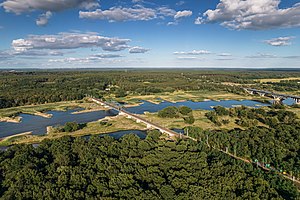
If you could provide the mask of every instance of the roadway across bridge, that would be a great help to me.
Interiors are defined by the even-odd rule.
[[[270,97],[274,99],[274,104],[282,104],[282,100],[283,101],[287,99],[290,98],[294,100],[296,104],[300,104],[300,96],[289,95],[285,94],[281,94],[268,91],[260,90],[249,88],[243,88],[244,90],[250,94],[257,94],[261,96],[265,96]]]
[[[91,98],[92,101],[103,106],[107,108],[113,109],[119,112],[119,115],[123,115],[127,117],[128,118],[135,120],[138,123],[142,123],[146,124],[147,128],[150,129],[156,129],[160,131],[162,133],[164,133],[170,136],[171,137],[177,137],[193,139],[194,141],[194,139],[184,135],[179,134],[176,132],[161,126],[147,120],[141,117],[131,113],[118,106],[115,105],[104,101],[100,99],[95,98]]]

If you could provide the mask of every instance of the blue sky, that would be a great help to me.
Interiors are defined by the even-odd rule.
[[[236,67],[259,68],[281,68],[300,67],[300,2],[295,0],[211,0],[207,1],[185,0],[131,0],[125,1],[117,0],[113,1],[83,0],[2,0],[0,4],[0,68],[45,68],[138,67]]]

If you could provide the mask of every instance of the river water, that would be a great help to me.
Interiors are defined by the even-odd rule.
[[[0,122],[0,138],[16,134],[32,131],[32,134],[41,135],[46,133],[47,126],[53,126],[62,125],[68,122],[85,123],[98,120],[106,117],[107,116],[114,116],[118,114],[117,112],[112,110],[106,111],[99,111],[84,113],[76,114],[72,114],[75,110],[69,110],[65,112],[61,111],[50,111],[46,113],[52,114],[52,118],[45,118],[43,117],[25,114],[21,114],[22,119],[21,123]],[[142,114],[145,112],[157,112],[162,109],[169,106],[188,106],[194,110],[199,109],[208,110],[212,110],[212,106],[222,106],[227,108],[242,105],[252,107],[257,107],[270,105],[259,102],[248,100],[239,101],[233,100],[225,100],[223,101],[214,101],[194,102],[190,101],[180,102],[175,103],[164,101],[158,104],[154,104],[146,101],[142,101],[142,104],[138,106],[127,108],[126,110],[133,113],[138,114]]]

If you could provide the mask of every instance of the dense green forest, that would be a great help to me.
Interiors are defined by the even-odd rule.
[[[4,152],[0,152],[0,193],[1,199],[156,199],[259,199],[299,199],[299,193],[291,181],[286,180],[271,172],[265,172],[255,166],[234,159],[213,149],[209,149],[205,144],[191,141],[169,141],[160,139],[160,133],[156,131],[148,132],[146,139],[142,140],[134,135],[127,135],[118,140],[107,136],[103,137],[94,136],[89,139],[66,137],[57,140],[45,141],[37,147],[30,145],[17,145]]]
[[[0,108],[11,107],[32,104],[39,104],[53,102],[82,99],[87,94],[100,97],[106,94],[114,94],[118,97],[126,96],[128,93],[141,94],[139,95],[167,92],[171,92],[177,90],[202,91],[222,91],[240,94],[244,92],[239,86],[222,84],[222,82],[229,82],[239,84],[257,84],[257,88],[266,89],[272,89],[280,91],[294,91],[299,88],[299,84],[295,81],[267,84],[260,84],[254,79],[263,78],[283,78],[292,76],[296,76],[300,72],[287,72],[259,71],[240,71],[188,70],[170,70],[166,71],[162,70],[126,70],[98,71],[34,71],[14,72],[0,71]]]
[[[221,116],[226,116],[237,117],[236,123],[247,128],[244,130],[238,129],[230,130],[204,131],[199,127],[188,127],[189,131],[189,135],[201,141],[205,142],[208,140],[209,144],[219,149],[226,150],[226,147],[232,153],[234,153],[238,156],[252,160],[256,159],[265,164],[270,164],[279,170],[285,171],[299,178],[300,176],[300,123],[295,113],[283,109],[279,110],[272,109],[266,110],[261,108],[257,109],[244,107],[239,107],[227,109],[220,107],[214,107],[215,110],[207,113],[207,117],[218,125],[222,123]],[[258,126],[259,121],[261,125]]]

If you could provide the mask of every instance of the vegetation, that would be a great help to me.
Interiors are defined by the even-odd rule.
[[[81,100],[86,94],[98,97],[113,95],[121,98],[129,95],[148,95],[162,93],[172,93],[175,91],[190,91],[196,94],[207,93],[222,93],[228,95],[233,94],[244,95],[244,91],[240,88],[240,84],[256,84],[256,88],[295,92],[298,89],[297,80],[289,80],[278,83],[261,83],[256,79],[269,78],[285,78],[299,76],[299,72],[281,72],[281,73],[269,71],[221,71],[187,70],[165,71],[161,70],[151,71],[142,71],[130,70],[130,72],[122,71],[98,71],[38,71],[10,72],[0,71],[0,108],[4,108],[36,104],[75,100]],[[206,97],[212,96],[208,94]]]
[[[0,152],[0,196],[4,199],[229,199],[299,199],[299,193],[291,181],[286,180],[272,173],[266,173],[256,167],[234,159],[217,151],[209,149],[205,144],[189,141],[168,141],[160,139],[160,133],[154,131],[149,133],[146,139],[142,140],[134,135],[127,135],[119,140],[106,136],[102,138],[98,137],[91,137],[90,139],[65,137],[58,140],[45,141],[37,147],[29,145],[17,145],[4,152]]]
[[[300,178],[300,122],[295,113],[284,110],[276,110],[272,109],[268,111],[264,109],[255,109],[243,107],[238,107],[225,110],[217,107],[214,112],[209,112],[209,115],[217,116],[216,119],[219,123],[219,116],[225,114],[238,117],[237,123],[248,128],[244,130],[238,129],[228,130],[202,131],[190,129],[189,134],[193,134],[194,137],[201,141],[206,141],[209,136],[209,143],[217,148],[225,150],[227,148],[233,153],[238,154],[236,155],[254,160],[257,159],[264,163],[269,163],[277,168],[290,172]],[[258,122],[265,126],[256,126]],[[218,111],[223,110],[222,113]]]
[[[178,118],[182,117],[186,123],[191,124],[192,124],[196,121],[195,120],[193,116],[192,109],[186,106],[181,106],[178,108],[174,106],[171,106],[167,107],[158,112],[158,116],[162,118]]]
[[[86,127],[86,124],[79,124],[75,122],[68,122],[63,126],[58,126],[53,128],[53,132],[57,133],[60,132],[74,132],[83,128]]]
[[[22,120],[18,116],[20,113],[36,115],[39,115],[43,117],[50,117],[52,116],[44,112],[54,110],[62,111],[66,111],[67,109],[82,108],[84,109],[84,112],[89,111],[101,110],[104,108],[96,104],[89,102],[84,99],[85,100],[70,101],[66,102],[62,102],[50,103],[38,105],[32,105],[16,107],[0,109],[0,121],[11,121],[13,120],[17,122]]]

